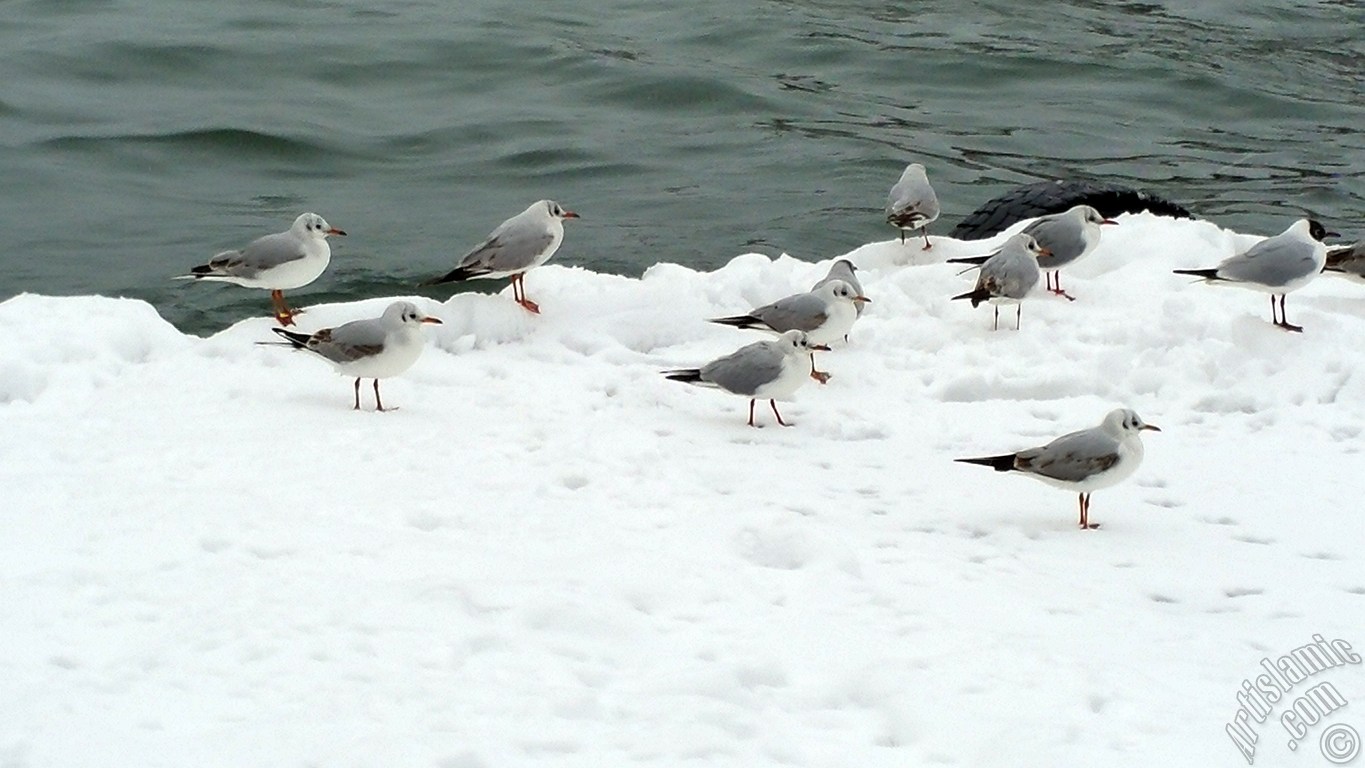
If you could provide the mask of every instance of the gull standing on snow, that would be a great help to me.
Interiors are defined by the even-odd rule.
[[[1270,294],[1273,324],[1289,331],[1301,332],[1303,327],[1287,323],[1284,305],[1285,295],[1307,285],[1322,272],[1326,264],[1326,247],[1322,240],[1337,233],[1328,232],[1317,220],[1304,218],[1297,221],[1281,234],[1263,240],[1244,252],[1233,256],[1212,269],[1174,270],[1176,274],[1191,275],[1204,278],[1206,282],[1226,282]],[[1275,296],[1279,295],[1279,315],[1277,319],[1275,308]]]
[[[982,302],[989,302],[995,307],[993,330],[998,330],[999,304],[1011,303],[1016,304],[1016,331],[1020,328],[1022,301],[1036,285],[1040,276],[1039,260],[1048,254],[1047,249],[1041,247],[1031,235],[1020,233],[1010,237],[999,250],[987,256],[981,265],[977,282],[973,290],[953,297],[952,300],[969,299],[974,309]]]
[[[191,269],[191,273],[175,278],[228,282],[246,287],[270,290],[276,319],[283,326],[293,325],[295,312],[284,302],[283,291],[305,286],[318,278],[330,263],[330,249],[325,237],[329,235],[346,236],[345,232],[329,225],[322,217],[311,212],[299,215],[288,231],[259,237],[240,250],[221,252],[206,264]]]
[[[1079,528],[1094,529],[1100,526],[1089,522],[1088,515],[1091,492],[1115,485],[1130,476],[1140,466],[1144,453],[1140,433],[1145,430],[1160,431],[1158,427],[1145,423],[1132,409],[1117,409],[1107,414],[1100,426],[1064,435],[1041,447],[995,456],[961,459],[955,461],[991,467],[999,472],[1016,471],[1028,474],[1056,487],[1079,493]]]
[[[1074,301],[1074,297],[1063,290],[1060,284],[1060,269],[1092,252],[1099,243],[1102,232],[1102,225],[1117,225],[1116,221],[1105,218],[1099,211],[1089,205],[1077,205],[1064,212],[1039,217],[1025,227],[1021,232],[1032,236],[1048,254],[1037,259],[1040,268],[1046,272],[1045,279],[1046,290],[1054,294]],[[949,263],[981,264],[989,257],[977,256],[957,259],[948,259]]]
[[[804,331],[809,334],[811,343],[822,346],[847,335],[857,317],[856,304],[871,301],[843,280],[834,280],[810,292],[793,295],[755,309],[744,315],[713,319],[709,322],[745,329],[767,330],[782,333],[793,330]],[[814,356],[812,352],[810,376],[823,384],[829,380],[830,374],[816,369]]]
[[[1327,252],[1324,271],[1340,273],[1358,280],[1365,280],[1365,240],[1361,240],[1349,246],[1334,248]]]
[[[754,406],[757,399],[768,399],[779,424],[783,426],[793,426],[783,421],[775,403],[779,399],[787,401],[806,380],[805,356],[819,350],[828,350],[827,346],[812,343],[808,334],[799,330],[790,330],[780,335],[776,340],[756,342],[708,363],[700,368],[662,371],[666,378],[699,386],[716,388],[749,398],[749,426],[754,426]]]
[[[360,386],[362,378],[372,378],[377,411],[394,410],[384,408],[380,396],[379,379],[397,376],[410,368],[422,352],[424,341],[420,330],[421,324],[442,324],[440,319],[423,314],[412,302],[398,301],[389,305],[380,317],[353,321],[307,334],[276,328],[271,329],[294,347],[315,353],[331,363],[341,374],[355,378],[355,397],[354,410],[360,410]]]
[[[430,285],[476,279],[510,277],[515,301],[528,311],[539,315],[539,306],[525,297],[524,277],[526,272],[547,262],[558,249],[564,236],[563,222],[567,219],[579,218],[578,214],[564,209],[555,201],[541,199],[519,214],[503,222],[481,243],[460,259],[455,269],[423,285]]]
[[[886,208],[887,222],[901,230],[901,243],[905,243],[905,231],[919,228],[925,240],[924,251],[932,247],[927,235],[927,225],[936,220],[940,213],[940,206],[936,195],[927,178],[925,167],[917,162],[907,166],[899,180],[889,192]]]

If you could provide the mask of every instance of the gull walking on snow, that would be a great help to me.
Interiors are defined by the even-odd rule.
[[[995,456],[961,459],[955,461],[991,467],[999,472],[1016,471],[1030,475],[1044,482],[1079,494],[1079,528],[1094,529],[1100,526],[1088,520],[1091,492],[1113,486],[1130,476],[1140,466],[1144,453],[1140,432],[1145,431],[1160,431],[1158,427],[1146,423],[1131,409],[1118,409],[1109,413],[1099,426],[1062,436],[1041,447]]]
[[[318,278],[330,263],[330,249],[325,237],[332,235],[345,236],[345,232],[329,225],[322,217],[311,212],[298,216],[288,231],[259,237],[240,250],[221,252],[206,264],[192,268],[191,273],[175,278],[227,282],[247,287],[270,290],[276,319],[283,326],[294,325],[294,316],[300,311],[291,310],[285,302],[282,291],[306,286]]]
[[[889,192],[886,208],[887,222],[901,230],[901,243],[905,243],[905,231],[919,228],[925,242],[923,250],[930,250],[932,246],[927,235],[927,225],[936,220],[940,213],[940,206],[936,195],[927,178],[925,167],[917,162],[907,166],[899,180]]]
[[[378,381],[404,373],[420,356],[425,342],[420,330],[422,324],[442,324],[440,319],[423,314],[412,302],[398,301],[389,305],[380,317],[353,321],[307,334],[276,328],[271,329],[294,347],[315,353],[332,364],[341,374],[355,378],[355,395],[354,410],[360,410],[360,385],[363,378],[372,378],[377,411],[393,410],[383,408]]]
[[[793,329],[808,332],[812,344],[822,346],[847,335],[857,317],[856,305],[871,301],[842,279],[822,284],[817,290],[790,296],[742,315],[713,319],[709,322],[745,329],[756,329],[783,333]],[[830,374],[816,369],[814,356],[812,352],[810,376],[823,384],[829,380]]]
[[[1213,269],[1174,270],[1175,273],[1201,277],[1207,282],[1223,282],[1271,294],[1272,323],[1288,331],[1301,332],[1303,327],[1287,323],[1284,305],[1286,295],[1312,282],[1323,270],[1326,264],[1327,250],[1323,240],[1337,233],[1328,232],[1318,221],[1305,218],[1297,221],[1281,234],[1263,240],[1244,252],[1230,257]],[[1275,298],[1279,295],[1279,314],[1276,318]]]
[[[552,200],[542,200],[533,204],[524,211],[500,224],[485,240],[464,256],[453,270],[425,284],[430,285],[474,279],[491,279],[510,277],[515,301],[528,311],[539,315],[539,306],[526,297],[524,279],[526,272],[547,262],[559,248],[564,236],[563,222],[567,219],[579,218],[578,214],[567,210]]]
[[[767,398],[780,426],[793,426],[783,421],[775,400],[790,400],[795,391],[806,381],[805,356],[819,350],[828,350],[828,346],[813,344],[805,331],[791,330],[780,335],[776,340],[756,342],[698,368],[669,370],[662,372],[668,379],[705,387],[716,388],[749,398],[749,426],[754,426],[754,408],[756,400]]]

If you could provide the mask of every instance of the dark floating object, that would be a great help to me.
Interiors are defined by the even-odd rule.
[[[1020,186],[987,202],[963,219],[948,235],[953,238],[963,240],[984,239],[1002,231],[1017,221],[1063,211],[1080,204],[1091,205],[1108,219],[1123,213],[1134,213],[1146,210],[1155,214],[1192,219],[1192,214],[1184,207],[1152,193],[1118,185],[1059,180],[1037,182]]]

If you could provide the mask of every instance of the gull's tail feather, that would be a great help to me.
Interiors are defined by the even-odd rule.
[[[991,296],[990,292],[984,288],[975,288],[971,291],[950,298],[951,300],[970,299],[973,309],[983,302],[989,300]]]
[[[1013,470],[1016,457],[1015,453],[995,456],[974,458],[955,459],[956,462],[966,463],[980,465],[990,467],[999,472],[1003,472]]]
[[[922,213],[918,211],[905,212],[895,212],[887,214],[887,223],[902,229],[918,229],[927,221],[927,217]]]

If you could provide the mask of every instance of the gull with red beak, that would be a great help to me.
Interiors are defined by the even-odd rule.
[[[291,310],[284,301],[283,291],[305,286],[317,279],[328,266],[331,253],[326,238],[330,235],[346,236],[345,232],[331,226],[318,214],[305,213],[298,216],[288,231],[259,237],[240,250],[221,252],[206,264],[192,268],[191,273],[175,278],[227,282],[247,287],[270,290],[275,312],[274,317],[283,326],[294,325],[294,316],[302,310]]]
[[[1131,409],[1122,408],[1109,412],[1099,426],[1064,435],[1040,447],[1002,455],[955,460],[959,462],[988,466],[999,472],[1015,471],[1030,475],[1050,485],[1079,493],[1079,528],[1096,529],[1099,525],[1088,520],[1091,491],[1116,485],[1134,473],[1143,459],[1144,450],[1140,435],[1141,431],[1161,431],[1158,427],[1146,423]]]
[[[475,279],[491,279],[510,277],[515,301],[529,312],[539,314],[539,306],[525,296],[524,277],[526,272],[547,262],[559,248],[564,236],[563,222],[567,219],[579,218],[578,214],[567,210],[552,200],[542,200],[534,203],[523,212],[503,222],[481,243],[462,257],[454,269],[442,276],[423,284],[431,285]]]
[[[663,371],[663,375],[670,380],[722,390],[749,398],[749,426],[754,426],[754,407],[757,399],[768,399],[778,423],[783,426],[793,426],[783,420],[776,406],[776,400],[789,400],[808,377],[805,370],[805,356],[819,350],[829,350],[827,346],[812,343],[807,333],[797,330],[790,330],[780,335],[776,340],[756,342],[698,368]]]
[[[440,319],[423,314],[413,302],[400,301],[390,304],[380,317],[353,321],[309,334],[300,333],[281,328],[272,328],[288,345],[311,352],[330,362],[341,374],[355,378],[355,410],[360,410],[360,386],[362,378],[372,378],[377,411],[393,410],[384,408],[380,399],[379,380],[402,374],[414,364],[423,350],[424,342],[420,329],[423,324],[442,324]]]
[[[1234,285],[1270,294],[1273,324],[1288,331],[1302,332],[1302,326],[1288,323],[1284,307],[1286,295],[1313,282],[1327,265],[1327,249],[1324,238],[1337,236],[1316,220],[1305,218],[1298,220],[1282,233],[1262,240],[1247,250],[1229,257],[1214,268],[1173,270],[1177,274],[1197,276],[1207,282]],[[1276,295],[1279,295],[1279,312],[1276,316]]]

